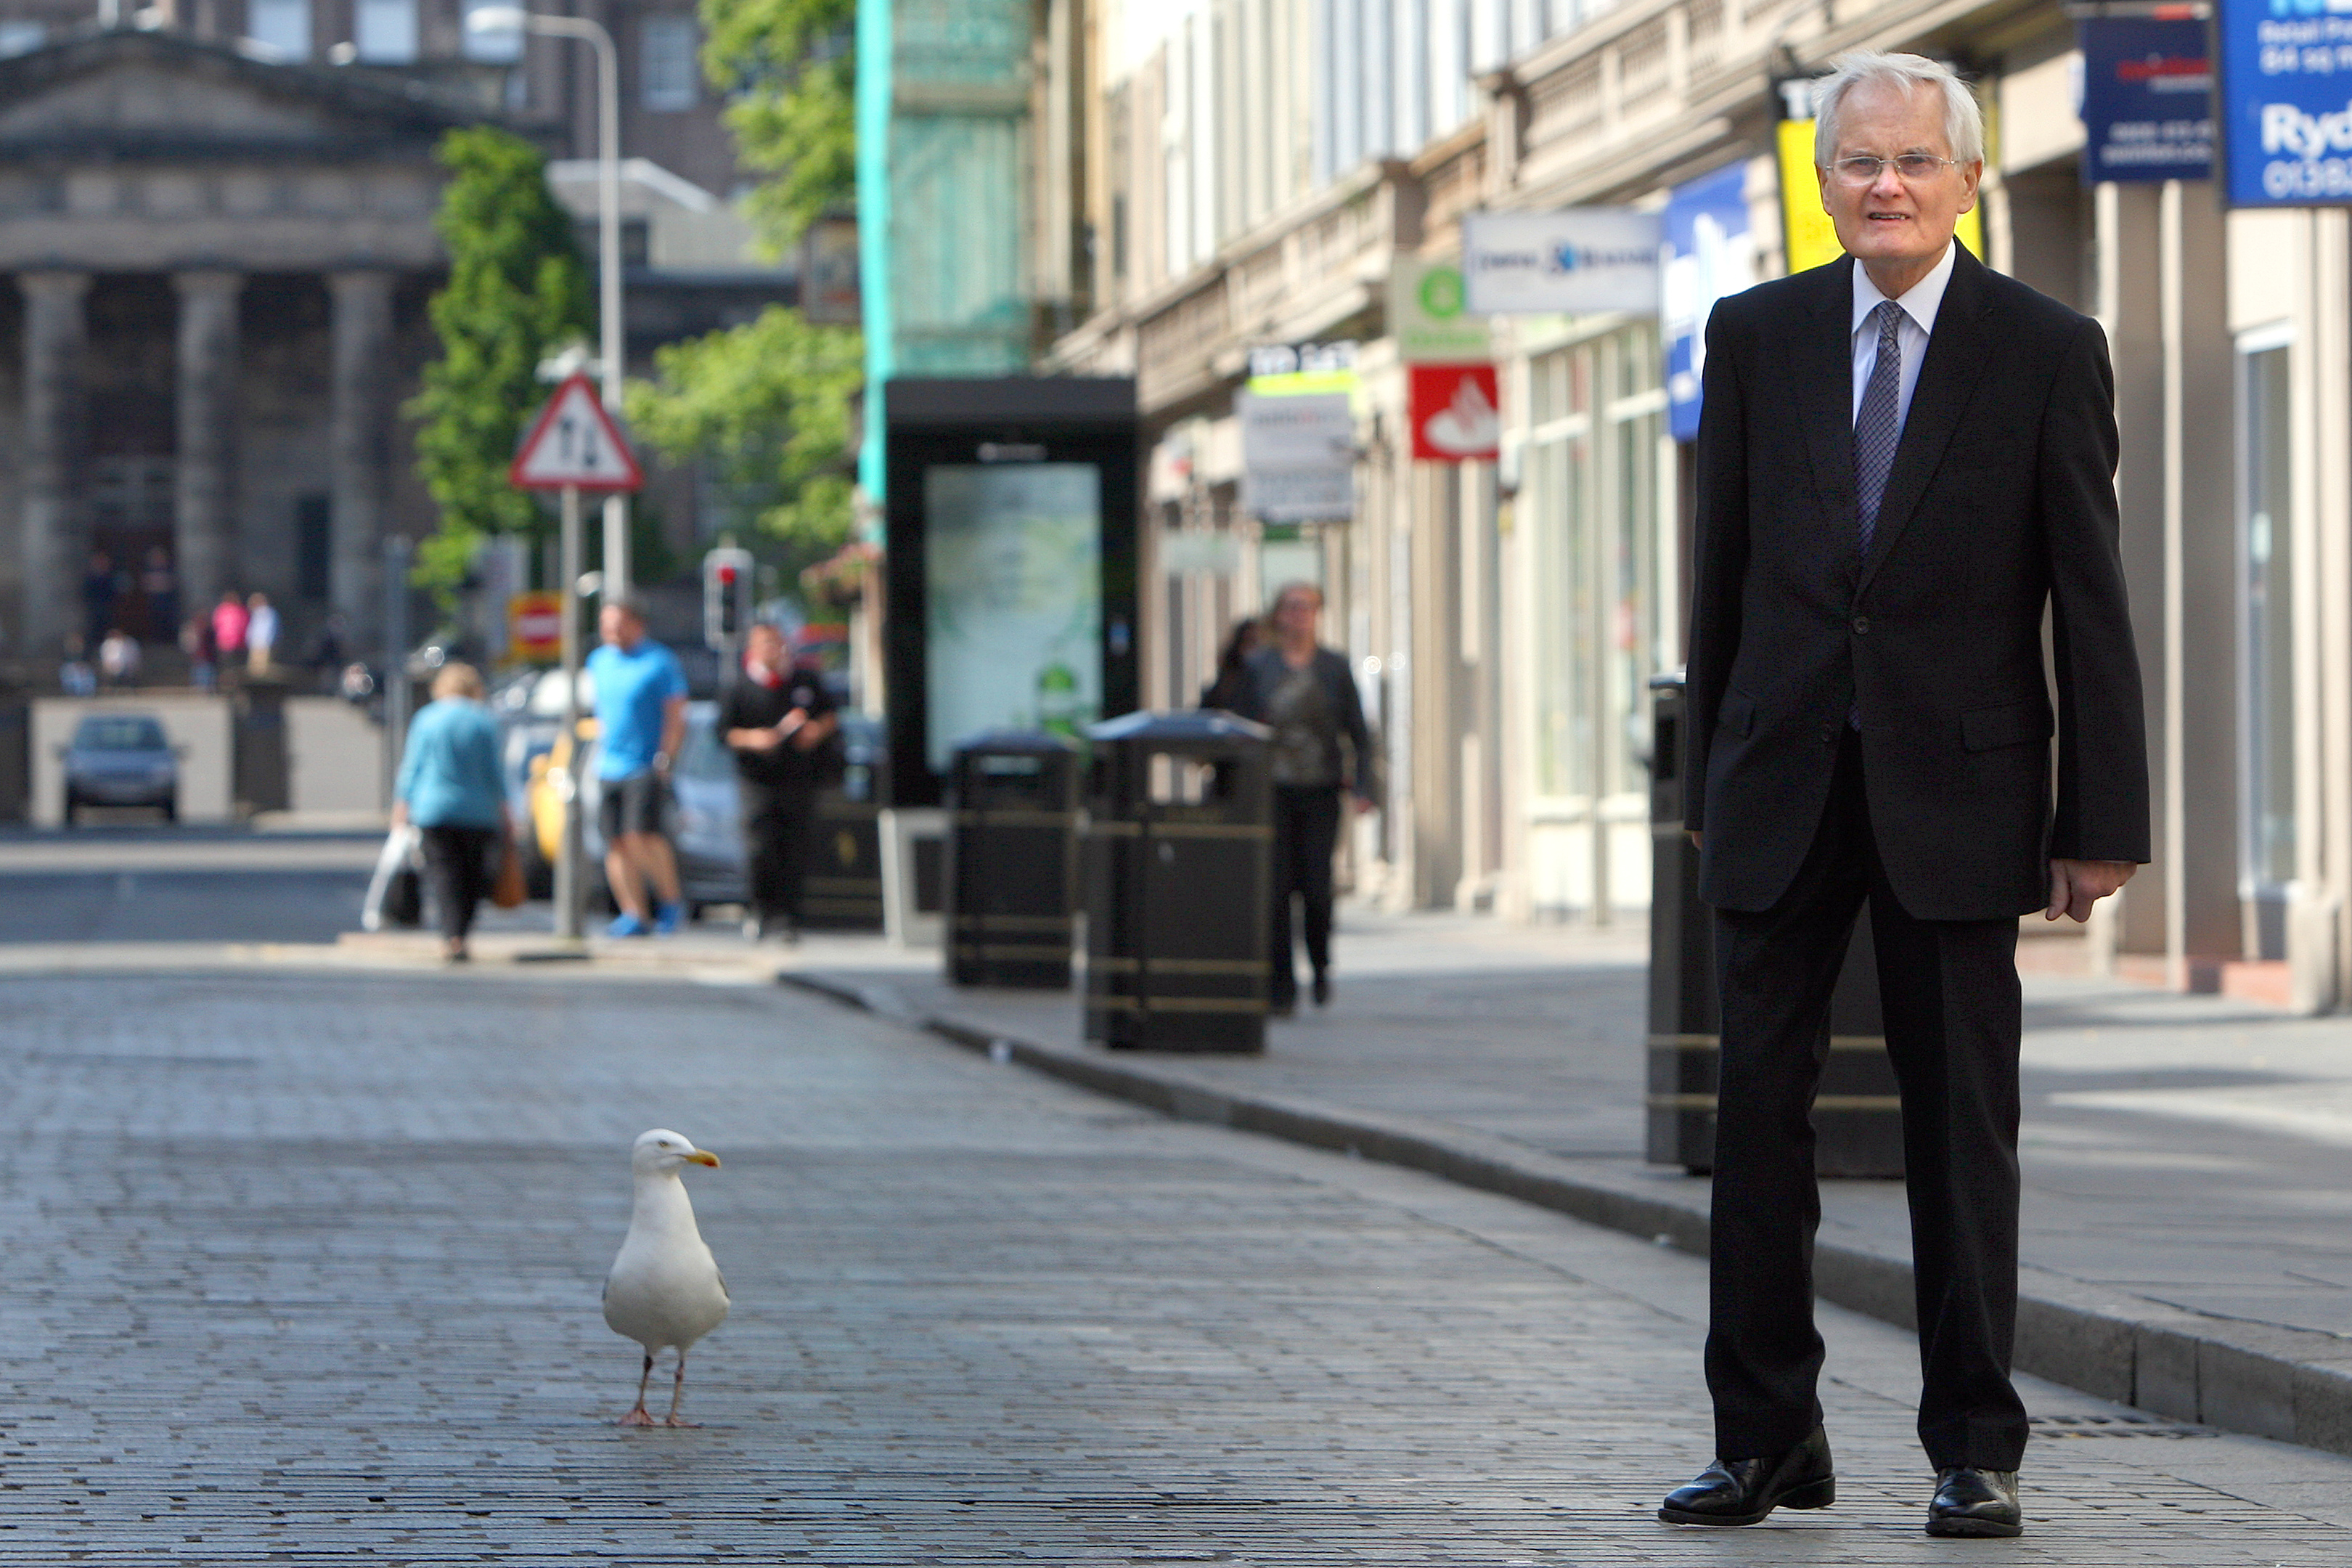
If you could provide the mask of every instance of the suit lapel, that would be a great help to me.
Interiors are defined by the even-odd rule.
[[[1815,271],[1821,284],[1814,291],[1808,318],[1795,324],[1801,336],[1793,351],[1792,384],[1799,389],[1800,412],[1822,509],[1832,528],[1844,529],[1850,559],[1857,513],[1853,441],[1851,314],[1853,310],[1852,261],[1843,257]]]
[[[1907,525],[1965,411],[1988,355],[1990,292],[1983,285],[1983,267],[1961,247],[1938,311],[1876,520],[1874,545],[1863,567],[1857,593],[1864,591]]]

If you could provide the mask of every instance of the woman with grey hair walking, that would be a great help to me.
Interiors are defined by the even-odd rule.
[[[478,902],[489,892],[497,871],[491,855],[502,852],[510,824],[499,767],[498,728],[485,703],[484,681],[473,666],[454,661],[438,671],[432,687],[433,700],[412,721],[395,787],[394,824],[413,824],[420,830],[429,881],[435,894],[446,962],[462,963],[469,958],[468,937]]]

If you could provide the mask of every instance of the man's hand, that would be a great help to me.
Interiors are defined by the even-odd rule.
[[[2044,920],[2053,921],[2067,914],[2078,922],[2086,921],[2095,902],[2119,890],[2134,875],[2137,867],[2132,862],[2054,859],[2051,861],[2051,892]]]
[[[1703,850],[1703,831],[1692,830],[1686,834],[1694,848]]]

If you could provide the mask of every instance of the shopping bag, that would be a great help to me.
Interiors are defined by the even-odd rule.
[[[400,826],[388,834],[363,900],[362,915],[362,929],[373,933],[388,924],[413,927],[421,922],[422,910],[421,867],[422,833],[413,826]]]
[[[490,897],[495,908],[513,909],[524,902],[527,896],[526,880],[520,853],[513,840],[501,833],[497,848],[499,860]]]
[[[394,870],[387,885],[382,907],[383,919],[397,927],[413,928],[421,924],[423,898],[420,875],[413,865],[404,864]]]

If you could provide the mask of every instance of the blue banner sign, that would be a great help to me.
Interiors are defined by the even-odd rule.
[[[2147,182],[2211,178],[2213,155],[2212,77],[2206,25],[2200,20],[2098,17],[2078,23],[2084,61],[2082,119],[2086,128],[2086,178],[2093,182]]]
[[[2219,25],[2222,144],[2226,165],[2226,201],[2238,205],[2312,205],[2352,203],[2352,0],[2221,0]]]
[[[1748,167],[1741,162],[1673,188],[1664,211],[1665,260],[1662,283],[1662,323],[1665,347],[1670,431],[1675,440],[1695,440],[1700,416],[1700,382],[1704,367],[1704,331],[1708,316],[1717,300],[1755,284],[1755,250],[1745,193]]]

